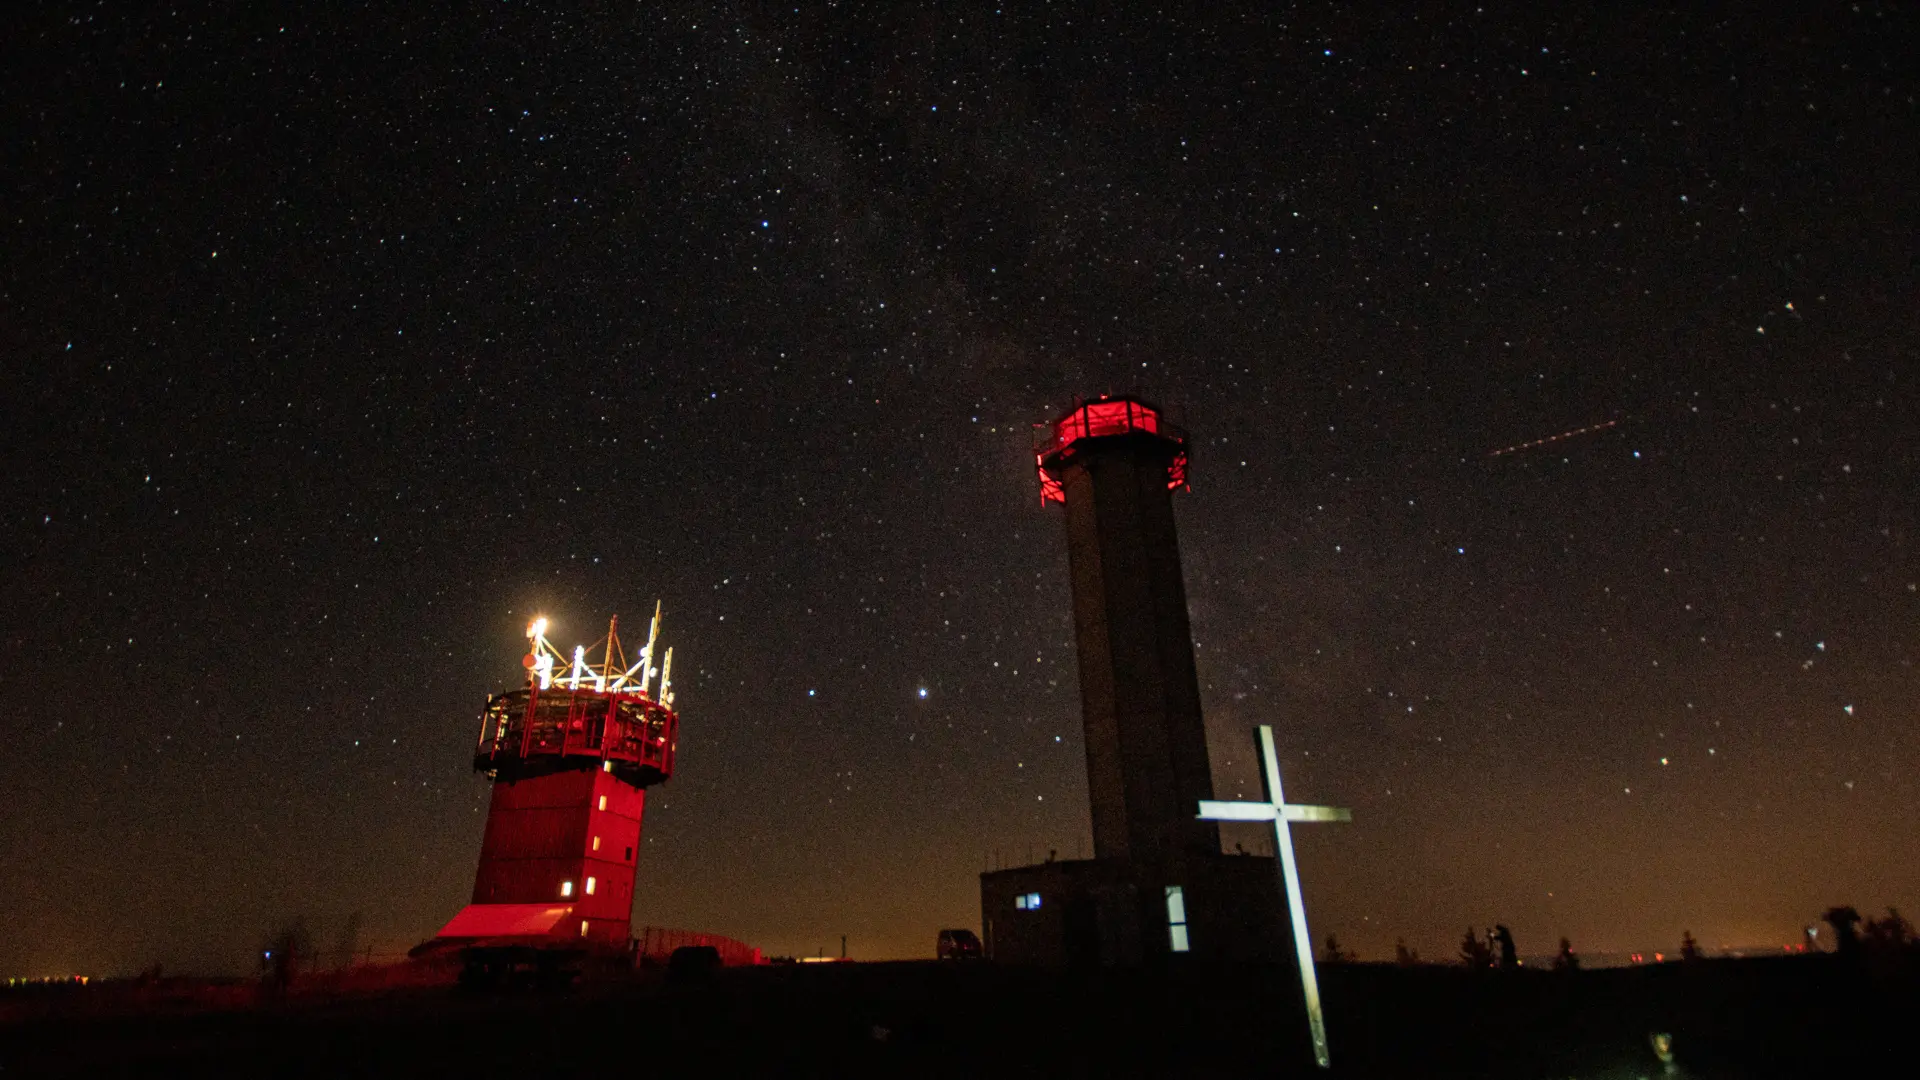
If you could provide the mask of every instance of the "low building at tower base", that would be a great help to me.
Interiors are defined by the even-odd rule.
[[[981,874],[983,945],[988,958],[1001,963],[1052,968],[1128,967],[1169,962],[1256,963],[1284,961],[1293,955],[1285,907],[1273,858],[1241,855],[1187,856],[1176,869],[1150,869],[1124,859],[1059,860]]]

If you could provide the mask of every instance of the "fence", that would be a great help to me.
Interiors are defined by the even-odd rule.
[[[750,966],[763,963],[760,950],[733,939],[714,934],[650,926],[643,927],[632,941],[636,965],[666,964],[675,949],[690,946],[709,946],[716,949],[724,966]]]

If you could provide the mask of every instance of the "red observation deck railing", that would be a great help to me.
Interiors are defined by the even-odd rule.
[[[1043,502],[1065,502],[1061,474],[1082,439],[1140,435],[1159,439],[1172,445],[1173,451],[1168,470],[1168,489],[1185,488],[1188,474],[1188,436],[1184,429],[1166,420],[1159,409],[1131,397],[1114,397],[1082,403],[1052,423],[1039,429],[1036,445],[1036,458]]]
[[[573,768],[600,768],[639,788],[668,779],[672,773],[677,735],[677,717],[674,711],[641,695],[555,687],[544,690],[531,687],[501,693],[490,699],[485,711],[474,766],[490,778],[510,780]]]

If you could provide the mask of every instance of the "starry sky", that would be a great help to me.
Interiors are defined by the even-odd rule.
[[[1509,924],[1524,953],[1607,949],[1784,944],[1829,904],[1920,907],[1911,807],[1920,801],[1916,234],[1920,169],[1912,9],[1864,2],[1785,20],[1550,5],[1551,11],[1225,4],[1154,17],[1127,5],[603,4],[591,15],[527,5],[235,8],[107,2],[22,4],[0,34],[0,552],[1,974],[245,969],[259,940],[298,915],[326,947],[352,911],[381,951],[422,941],[467,900],[488,796],[469,759],[484,698],[517,682],[527,620],[543,613],[563,650],[664,603],[682,716],[679,771],[649,804],[634,923],[718,930],[779,953],[928,956],[939,926],[978,926],[977,872],[1090,847],[1061,512],[1038,502],[1032,429],[1084,395],[1131,390],[1162,402],[1194,432],[1192,491],[1175,496],[1217,785],[1224,798],[1257,793],[1249,729],[1276,725],[1291,797],[1353,807],[1355,824],[1297,831],[1311,922],[1366,957],[1451,954],[1466,925]],[[1258,826],[1230,826],[1224,843],[1267,851]],[[1493,451],[1612,421],[1609,428],[1506,454]]]

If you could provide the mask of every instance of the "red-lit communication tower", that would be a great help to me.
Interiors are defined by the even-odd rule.
[[[630,666],[611,621],[604,645],[577,647],[568,658],[546,640],[547,619],[538,619],[528,628],[527,685],[491,697],[484,712],[473,767],[495,781],[471,903],[440,930],[433,943],[464,946],[472,957],[489,949],[627,951],[646,788],[671,777],[678,728],[671,686],[672,649],[654,666],[661,619],[657,605],[647,643]]]

